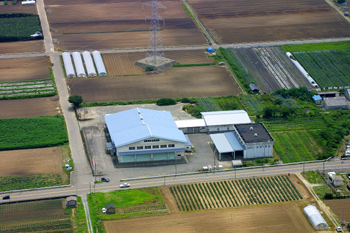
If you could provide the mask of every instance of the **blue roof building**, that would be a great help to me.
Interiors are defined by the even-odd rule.
[[[207,52],[210,53],[215,53],[216,52],[215,49],[214,49],[210,47],[208,49],[207,47]]]
[[[109,146],[111,153],[117,155],[118,163],[143,162],[180,159],[183,159],[185,150],[190,150],[191,144],[187,136],[184,135],[182,131],[178,129],[171,114],[165,111],[160,111],[138,108],[133,109],[113,114],[106,115],[105,118],[106,124],[110,135],[112,147]]]
[[[315,103],[317,104],[321,104],[322,100],[322,97],[319,95],[315,95],[312,97]]]

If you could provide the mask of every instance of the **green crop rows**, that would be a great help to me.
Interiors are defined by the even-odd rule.
[[[5,233],[10,232],[43,232],[47,231],[64,232],[73,232],[72,223],[70,219],[71,216],[69,211],[67,212],[64,211],[62,203],[62,199],[58,200],[36,201],[35,202],[19,203],[7,205],[0,205],[0,218],[1,220],[0,231]]]
[[[52,96],[57,94],[57,93],[53,79],[48,79],[46,80],[25,81],[23,82],[14,82],[0,83],[0,99],[22,98],[33,97],[37,97]]]
[[[210,97],[205,97],[207,98],[199,98],[197,99],[197,103],[200,107],[201,110],[205,112],[216,111],[220,111],[221,109],[219,105],[215,102],[214,98]]]
[[[265,106],[261,100],[255,95],[242,95],[241,94],[240,99],[245,107],[249,115],[253,115],[257,113],[262,111],[263,110]]]
[[[171,186],[170,190],[174,197],[180,211],[192,211],[208,209],[212,209],[233,207],[251,205],[290,201],[303,199],[301,195],[289,178],[289,176],[283,175],[282,176],[266,177],[251,178],[235,180],[230,180],[181,185]]]
[[[320,151],[319,152],[320,145],[316,142],[311,134],[307,131],[285,131],[287,132],[275,133],[271,133],[275,141],[274,146],[275,151],[283,162],[286,163],[305,161],[309,161],[317,159],[317,155]]]
[[[342,88],[350,86],[350,50],[334,50],[330,51],[326,51],[302,52],[297,52],[293,53],[300,63],[323,89]]]
[[[31,148],[38,148],[61,145],[68,142],[67,132],[65,122],[63,116],[58,115],[56,116],[50,116],[31,118],[2,119],[0,119],[0,150],[26,149]]]
[[[34,34],[37,30],[41,32],[41,28],[40,21],[38,15],[22,14],[0,14],[0,31],[1,33],[0,37],[0,41],[17,41],[21,40],[40,39],[38,38],[32,38],[30,35]]]

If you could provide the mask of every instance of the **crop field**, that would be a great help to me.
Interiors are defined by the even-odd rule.
[[[201,98],[197,99],[197,105],[199,105],[200,109],[205,112],[216,111],[221,111],[221,110],[220,106],[216,103],[215,99],[211,97],[206,97],[208,98]]]
[[[235,95],[240,93],[238,86],[225,69],[217,66],[203,66],[199,67],[182,67],[170,68],[159,74],[109,78],[69,79],[67,82],[71,90],[71,95],[81,95],[85,102],[127,101],[134,100],[158,99],[164,97],[176,98],[189,97],[224,96],[225,95]]]
[[[216,103],[217,103],[222,110],[231,110],[242,109],[243,107],[240,102],[238,98],[235,96],[230,96],[226,97],[221,97],[215,98]]]
[[[41,27],[39,17],[38,15],[22,14],[0,14],[0,31],[2,32],[0,36],[0,41],[6,42],[15,41],[28,40],[35,39],[29,36],[37,31],[41,31]]]
[[[344,220],[343,219],[343,209],[344,211],[344,219],[346,222],[350,222],[350,212],[349,208],[343,208],[350,206],[350,199],[339,199],[335,200],[327,200],[325,201],[326,203],[337,216],[340,221]]]
[[[197,14],[199,18],[217,42],[226,44],[235,43],[241,43],[267,41],[275,41],[299,39],[346,37],[350,35],[350,26],[348,22],[329,6],[327,2],[322,0],[313,0],[309,1],[295,0],[289,1],[287,5],[285,2],[272,0],[255,0],[247,2],[242,0],[226,0],[218,2],[209,0],[189,0],[189,3]]]
[[[6,109],[6,111],[0,111],[0,119],[11,118],[26,118],[44,116],[51,116],[62,113],[61,112],[59,103],[58,98],[52,97],[44,97],[40,98],[21,99],[1,100],[0,103],[0,109]]]
[[[302,52],[298,52],[292,53],[307,71],[315,80],[319,85],[322,89],[345,88],[350,88],[350,50],[335,50],[331,51],[326,51]]]
[[[18,4],[14,5],[10,4],[10,0],[8,5],[2,5],[0,8],[0,14],[4,14],[19,13],[33,14],[37,14],[37,9],[35,5],[31,5],[23,6],[20,4]]]
[[[43,46],[43,41],[41,40],[36,40],[34,41],[27,41],[7,42],[1,42],[0,45],[0,50],[2,54],[11,53],[21,53],[28,52],[26,53],[38,52],[42,52],[44,51]]]
[[[252,48],[230,49],[226,49],[225,51],[228,55],[230,60],[235,63],[238,68],[238,71],[243,78],[239,80],[244,84],[256,83],[261,92],[267,92],[269,93],[277,89],[281,89],[283,88],[288,89],[296,87],[304,86],[311,88],[308,83],[304,79],[302,75],[294,66],[284,53],[277,47],[267,47],[263,48]]]
[[[33,57],[29,58],[5,59],[0,59],[0,83],[4,82],[23,81],[28,80],[43,79],[47,78],[51,76],[49,67],[50,63],[48,57]],[[13,44],[21,43],[22,42],[17,42]],[[0,46],[0,51],[2,51],[1,48]],[[0,45],[1,47],[1,42]]]
[[[182,211],[188,211],[223,208],[272,203],[299,200],[303,198],[289,178],[288,176],[284,175],[283,176],[265,177],[243,179],[223,181],[199,183],[183,185],[171,186],[170,190],[174,196],[178,207]]]
[[[264,103],[256,96],[254,95],[242,95],[239,97],[245,107],[246,111],[251,115],[261,112],[265,107]]]
[[[5,150],[24,149],[35,148],[48,147],[52,146],[61,145],[68,142],[68,138],[67,133],[65,122],[63,116],[55,115],[57,116],[46,116],[34,118],[24,118],[4,119],[0,119],[0,150]]]
[[[19,98],[37,97],[52,96],[57,94],[57,92],[54,81],[53,79],[45,79],[43,80],[24,81],[18,82],[8,82],[0,83],[0,99]]]
[[[37,232],[50,231],[54,230],[58,232],[73,232],[72,223],[70,219],[70,213],[65,213],[63,206],[63,199],[58,199],[56,200],[38,201],[22,203],[0,205],[0,216],[1,220],[0,231],[4,233],[17,232]]]
[[[147,47],[149,32],[149,20],[145,20],[146,16],[151,15],[151,9],[148,5],[143,7],[143,2],[137,1],[123,1],[113,2],[109,1],[101,3],[97,0],[86,1],[78,0],[72,2],[67,0],[61,1],[47,0],[45,4],[51,29],[53,38],[57,40],[57,48],[64,50],[69,50],[78,49],[78,50],[91,49],[133,48]],[[162,1],[162,4],[167,7],[167,15],[165,11],[161,9],[158,11],[165,21],[160,23],[162,37],[164,46],[197,45],[206,44],[206,40],[184,9],[180,1]],[[84,15],[89,15],[88,19]]]

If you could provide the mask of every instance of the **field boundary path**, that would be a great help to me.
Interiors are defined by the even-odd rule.
[[[314,191],[311,184],[299,173],[297,173],[298,178],[301,180],[312,195],[317,202],[320,207],[326,214],[330,220],[331,220],[335,227],[339,226],[338,222],[337,221],[330,212],[328,208],[324,203],[318,196]]]
[[[90,215],[89,208],[87,200],[87,195],[85,194],[83,195],[81,195],[82,201],[84,207],[86,218],[87,225],[89,233],[93,233],[94,232],[93,229],[91,221],[91,217]]]

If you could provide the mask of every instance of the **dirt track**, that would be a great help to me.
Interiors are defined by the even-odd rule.
[[[48,57],[33,57],[29,58],[5,59],[0,59],[0,82],[10,82],[17,81],[30,80],[41,79],[50,77],[50,71],[48,67],[50,65]]]
[[[58,100],[52,100],[56,97],[45,97],[43,98],[22,99],[6,100],[0,100],[0,109],[6,109],[6,111],[0,111],[0,118],[4,119],[7,118],[24,118],[31,117],[48,116],[52,116],[61,113]]]
[[[7,161],[0,163],[0,176],[20,176],[21,174],[25,175],[42,174],[48,174],[53,173],[62,175],[62,178],[66,176],[62,169],[62,153],[60,147],[48,147],[50,148],[31,149],[23,150],[1,151],[0,154],[0,161]]]
[[[237,232],[242,233],[261,232],[259,233],[270,232],[299,233],[308,233],[315,232],[310,224],[303,214],[297,203],[292,203],[288,204],[245,208],[241,208],[220,210],[200,212],[185,214],[173,214],[158,216],[153,216],[128,219],[116,221],[104,221],[103,224],[107,232],[140,232],[140,228],[145,233],[150,232],[154,233],[159,232],[180,232],[184,233],[199,232]]]
[[[205,66],[201,67],[185,67],[169,68],[160,74],[141,76],[106,78],[72,79],[68,79],[67,82],[71,90],[71,95],[82,95],[84,102],[124,101],[131,100],[156,99],[164,97],[177,98],[190,97],[222,96],[239,94],[240,92],[237,85],[224,68],[216,66]]]

